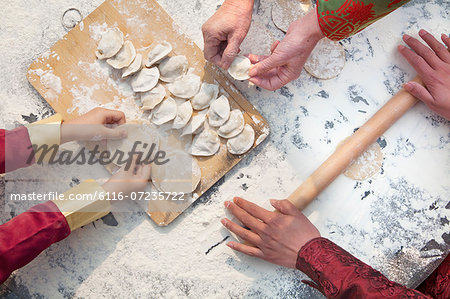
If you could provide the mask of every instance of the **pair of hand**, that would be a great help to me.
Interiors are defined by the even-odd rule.
[[[108,139],[121,139],[127,137],[127,132],[116,128],[116,126],[121,125],[126,123],[126,118],[124,113],[120,111],[111,110],[103,108],[96,108],[77,118],[66,121],[61,125],[61,143],[72,141],[86,141],[93,140],[98,141]],[[134,156],[130,167],[127,171],[123,168],[113,175],[103,186],[104,190],[110,193],[114,192],[118,193],[122,192],[126,194],[133,192],[143,191],[148,183],[151,172],[151,165],[137,164],[137,156]]]

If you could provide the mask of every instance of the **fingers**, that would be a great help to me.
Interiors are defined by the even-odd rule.
[[[447,48],[446,46],[445,46],[436,39],[433,35],[422,29],[422,30],[419,31],[419,34],[423,40],[427,43],[440,59],[445,62],[450,63],[450,53]]]
[[[228,246],[233,249],[240,252],[250,256],[254,256],[256,257],[263,258],[264,256],[263,252],[258,248],[250,246],[235,242],[228,242],[227,245]]]
[[[228,41],[227,45],[223,53],[221,61],[221,67],[224,69],[228,69],[234,59],[238,54],[239,52],[239,48],[242,41],[242,39],[235,34],[231,36],[231,37]]]
[[[398,48],[398,49],[402,56],[406,57],[405,58],[422,78],[424,79],[428,77],[433,71],[433,70],[427,62],[420,56],[411,50],[406,47],[402,45],[401,44]]]
[[[248,57],[252,64],[255,64],[261,61],[262,60],[266,59],[266,58],[270,56],[264,55],[259,55],[253,54],[249,54]]]
[[[447,47],[448,48],[450,48],[450,37],[447,35],[446,34],[442,34],[441,37],[441,39]]]
[[[151,164],[141,164],[138,169],[137,174],[139,177],[145,180],[149,180],[150,179],[151,171]]]
[[[253,77],[264,74],[265,73],[276,67],[281,66],[285,63],[284,59],[278,55],[274,54],[271,55],[265,59],[260,61],[256,64],[250,69],[249,74],[252,78]]]
[[[234,203],[236,204],[245,211],[251,215],[267,223],[268,222],[274,217],[274,213],[246,200],[238,197],[234,197]]]
[[[262,242],[261,238],[256,234],[250,230],[244,228],[226,218],[221,220],[221,223],[229,230],[234,233],[242,239],[247,241],[257,246]]]
[[[126,122],[126,118],[124,113],[121,111],[107,109],[103,109],[103,112],[104,124],[115,124],[120,125],[125,123]]]
[[[406,34],[403,37],[404,42],[415,52],[422,58],[434,69],[438,67],[441,61],[439,59],[433,51],[418,40]]]
[[[271,46],[271,49],[270,50],[272,54],[280,43],[279,39],[278,41],[277,39]]]
[[[283,214],[288,215],[296,216],[302,213],[289,201],[287,200],[272,200],[274,199],[270,200],[272,206],[277,210]]]
[[[424,102],[427,106],[429,106],[433,107],[435,104],[435,100],[426,88],[420,84],[416,82],[409,82],[404,85],[405,90],[409,92],[410,94]]]
[[[232,214],[243,224],[253,230],[257,233],[262,231],[264,229],[265,225],[264,223],[254,217],[234,203],[228,201],[226,202],[225,203],[225,207],[229,209]]]
[[[222,42],[216,38],[210,37],[205,36],[205,33],[204,36],[205,43],[204,48],[204,55],[205,59],[217,65],[220,64],[221,58],[222,49],[221,48],[221,44]]]

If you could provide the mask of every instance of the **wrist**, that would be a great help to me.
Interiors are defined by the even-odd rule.
[[[223,7],[227,7],[233,10],[234,11],[238,10],[244,13],[245,14],[250,14],[251,16],[252,12],[254,3],[254,0],[225,0],[223,4],[222,5]]]
[[[307,25],[309,29],[309,35],[312,40],[316,43],[320,40],[325,37],[325,35],[322,31],[320,26],[318,17],[317,12],[314,8],[304,17]]]

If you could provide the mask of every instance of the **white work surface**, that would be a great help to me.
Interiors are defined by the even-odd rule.
[[[356,36],[342,41],[346,54],[347,64],[338,78],[326,81],[316,80],[304,72],[299,79],[275,92],[263,91],[244,82],[237,82],[238,88],[269,122],[271,129],[270,137],[229,173],[194,205],[168,227],[157,227],[144,212],[133,206],[134,212],[114,212],[106,217],[76,231],[66,239],[52,246],[29,264],[15,273],[0,293],[14,298],[31,296],[41,298],[78,297],[225,298],[302,298],[321,297],[318,292],[300,282],[306,276],[298,271],[283,268],[235,253],[223,244],[215,245],[228,235],[218,221],[226,215],[222,203],[237,195],[266,206],[268,198],[284,198],[331,154],[339,142],[361,125],[402,87],[402,83],[415,76],[414,71],[395,50],[405,32],[415,36],[421,27],[439,36],[450,29],[450,3],[446,0],[424,1],[414,0]],[[304,211],[322,234],[395,281],[414,287],[423,280],[450,250],[450,223],[450,124],[419,103],[392,127],[380,141],[384,158],[383,170],[368,181],[358,182],[341,176]],[[100,4],[99,0],[72,1],[68,0],[1,0],[2,15],[0,22],[0,127],[11,128],[52,115],[53,111],[26,80],[27,67],[66,33],[59,20],[66,9],[76,7],[86,16]],[[161,4],[186,34],[203,48],[201,26],[223,1],[187,1],[159,0]],[[241,48],[243,52],[266,53],[274,39],[282,37],[282,33],[274,27],[270,18],[271,0],[262,0],[261,6],[254,18],[250,35]],[[62,191],[87,178],[103,179],[108,175],[104,169],[67,169],[54,166],[46,173],[37,175],[54,180],[57,191]],[[4,212],[2,207],[0,223],[7,221],[17,213]],[[20,177],[21,169],[12,176]],[[33,174],[33,167],[26,171]]]

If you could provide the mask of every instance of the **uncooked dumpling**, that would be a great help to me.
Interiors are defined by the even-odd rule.
[[[166,95],[166,90],[162,84],[157,84],[154,88],[149,91],[146,92],[141,94],[142,111],[143,110],[152,110],[156,106],[163,100]]]
[[[190,102],[183,99],[180,99],[176,100],[177,104],[177,114],[174,120],[172,128],[175,129],[180,129],[186,126],[187,122],[188,123],[191,118],[193,111],[192,106]]]
[[[131,85],[134,92],[145,92],[150,90],[154,88],[158,82],[159,78],[159,73],[158,68],[154,67],[149,69],[147,68],[143,68],[140,72],[135,75],[131,81]]]
[[[143,58],[141,54],[137,54],[135,58],[131,64],[125,69],[122,75],[122,78],[124,78],[135,73],[136,73],[142,69],[143,65]]]
[[[228,139],[227,144],[228,151],[232,154],[236,155],[240,155],[246,153],[253,146],[255,138],[255,134],[254,130],[250,125],[246,124],[242,132],[236,136],[232,138]]]
[[[164,41],[160,44],[158,44],[149,52],[148,57],[148,61],[146,64],[147,67],[150,67],[160,62],[172,51],[172,47],[171,44],[166,41]]]
[[[228,121],[219,128],[218,131],[219,136],[223,137],[224,138],[230,138],[234,137],[240,133],[241,133],[244,127],[245,123],[244,119],[243,114],[239,109],[235,109],[231,111]]]
[[[218,95],[219,91],[219,86],[215,84],[211,84],[204,82],[203,82],[201,86],[200,90],[191,100],[192,105],[195,110],[202,110],[210,106],[210,103],[216,99]]]
[[[123,38],[123,34],[118,28],[110,29],[103,34],[99,43],[96,51],[96,55],[98,59],[104,59],[112,57],[118,53],[121,49],[124,42]]]
[[[197,114],[198,115],[193,116],[189,122],[185,127],[181,135],[182,136],[193,134],[198,134],[203,128],[204,123],[206,118],[206,114],[203,110]]]
[[[344,48],[338,43],[327,38],[322,38],[317,44],[306,61],[304,67],[307,72],[313,76],[320,79],[331,79],[339,75],[343,68],[345,64],[345,55]]]
[[[107,63],[111,66],[116,69],[121,69],[127,67],[132,63],[136,56],[136,51],[134,45],[129,41],[125,41],[121,49],[114,57],[107,59]]]
[[[188,62],[186,57],[182,55],[177,56],[169,57],[161,61],[161,62],[158,66],[160,73],[160,80],[167,82],[173,82],[179,79],[184,75],[185,75],[188,67]]]
[[[163,192],[192,193],[197,187],[201,178],[201,170],[197,163],[196,159],[184,151],[180,150],[176,150],[168,153],[165,158],[169,161],[168,162],[160,165],[153,163],[151,177],[153,183],[159,191]]]
[[[250,59],[242,55],[238,55],[233,61],[230,66],[228,70],[228,72],[234,79],[239,80],[245,80],[251,78],[248,74],[249,71],[252,65]]]
[[[193,139],[191,153],[195,156],[210,156],[215,154],[219,150],[220,146],[220,139],[217,133],[213,130],[212,130],[205,126],[204,130]]]
[[[168,83],[167,86],[169,90],[173,95],[181,98],[188,99],[192,97],[197,94],[200,88],[201,82],[200,77],[192,73],[188,73],[172,83]]]
[[[208,112],[209,124],[214,127],[218,127],[224,124],[228,119],[230,115],[230,107],[228,99],[226,96],[223,95],[211,103],[210,107]]]
[[[170,97],[167,98],[167,99],[163,101],[157,106],[155,108],[152,112],[152,122],[157,125],[161,125],[172,120],[176,117],[177,113],[177,105],[174,99]]]

